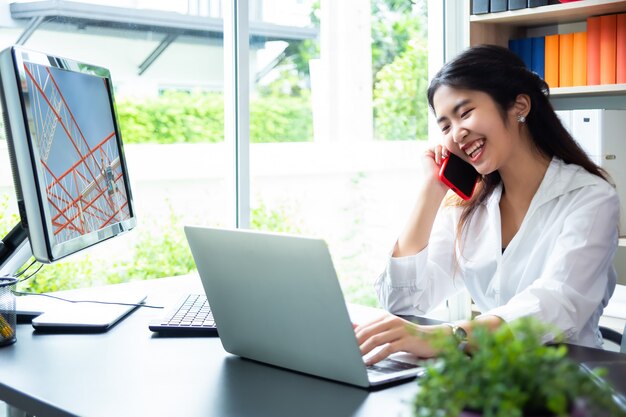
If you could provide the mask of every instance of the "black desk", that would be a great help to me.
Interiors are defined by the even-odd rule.
[[[415,381],[374,392],[287,371],[245,360],[225,353],[218,338],[164,338],[155,336],[148,328],[149,321],[163,310],[139,309],[105,334],[42,334],[35,332],[29,324],[18,325],[16,344],[0,349],[0,399],[14,407],[39,417],[50,416],[251,416],[260,417],[303,416],[411,416],[411,401],[417,390]],[[120,285],[123,290],[145,289],[149,304],[169,305],[185,293],[202,290],[198,278],[189,276]],[[578,360],[626,360],[626,355],[583,348],[571,347],[572,355]]]

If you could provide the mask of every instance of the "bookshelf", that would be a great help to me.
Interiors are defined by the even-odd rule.
[[[621,13],[626,12],[626,0],[582,0],[574,2],[509,11],[469,16],[469,45],[488,43],[507,47],[510,39],[572,32],[567,28],[577,26],[577,30],[586,30],[586,19],[590,16]],[[551,88],[550,92],[551,102],[556,110],[597,108],[626,110],[626,84],[604,84],[584,86]],[[601,324],[621,332],[626,322],[624,298],[614,297],[609,304],[613,307],[607,310],[601,318]],[[624,287],[618,288],[626,298],[626,236],[619,239],[615,264],[618,274],[618,284]],[[625,196],[619,196],[622,200],[622,210],[626,209]]]
[[[588,16],[605,14],[618,13],[626,11],[626,2],[623,0],[584,0],[569,3],[555,4],[533,8],[528,8],[511,11],[470,16],[470,23],[507,26],[533,26],[549,24],[560,24],[581,21],[585,20]]]
[[[485,43],[496,44],[507,47],[509,39],[527,37],[529,32],[549,34],[559,33],[559,27],[565,25],[586,25],[586,18],[591,16],[626,12],[626,0],[583,0],[574,2],[522,9],[518,10],[469,16],[469,39],[470,45]],[[553,104],[556,109],[601,107],[615,109],[626,109],[626,84],[607,84],[577,87],[564,87],[551,89]]]
[[[507,47],[510,39],[571,32],[576,30],[567,30],[575,27],[579,30],[586,30],[586,19],[591,16],[622,13],[626,13],[626,0],[583,0],[574,2],[554,4],[533,8],[528,8],[510,11],[477,15],[469,15],[469,45],[485,44],[496,44]],[[626,84],[603,84],[583,86],[551,88],[550,93],[552,104],[556,110],[600,108],[619,110],[626,110]],[[621,237],[619,241],[618,256],[626,258],[626,237]],[[626,284],[626,262],[619,272],[622,280],[621,284]],[[622,202],[623,210],[626,203]],[[468,14],[471,8],[467,6]],[[625,196],[620,196],[623,201]]]
[[[602,85],[585,86],[567,87],[560,87],[551,89],[551,97],[565,97],[569,96],[573,97],[580,96],[584,97],[601,96],[609,96],[626,94],[626,84],[606,84]]]

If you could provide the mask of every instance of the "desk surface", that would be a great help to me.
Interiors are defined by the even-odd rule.
[[[143,308],[136,311],[106,333],[98,334],[47,334],[35,332],[29,324],[18,325],[16,343],[0,349],[0,399],[19,409],[38,416],[238,416],[272,417],[291,416],[411,416],[411,401],[417,390],[415,381],[373,392],[272,367],[239,358],[224,352],[218,337],[163,338],[157,336],[148,329],[148,323],[164,311]],[[195,275],[120,285],[127,291],[143,290],[148,295],[147,304],[169,306],[185,293],[202,290],[199,280]],[[626,360],[626,355],[572,346],[569,351],[576,360]]]

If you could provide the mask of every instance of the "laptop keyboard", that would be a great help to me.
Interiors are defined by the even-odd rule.
[[[209,305],[205,295],[197,294],[188,294],[181,299],[162,317],[152,322],[149,327],[151,330],[159,333],[171,335],[196,334],[204,334],[213,335],[217,334],[217,328]]]
[[[420,365],[413,364],[388,358],[373,365],[366,366],[368,373],[376,375],[377,374],[386,374],[393,373],[406,370],[414,369],[420,366]]]

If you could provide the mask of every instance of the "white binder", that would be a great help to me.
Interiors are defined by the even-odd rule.
[[[561,122],[569,133],[573,136],[572,123],[572,110],[556,110],[555,112],[560,120]]]
[[[626,236],[626,217],[624,211],[626,204],[626,110],[584,109],[584,110],[571,110],[573,137],[594,161],[608,172],[616,186],[621,205],[620,222],[620,236]]]

